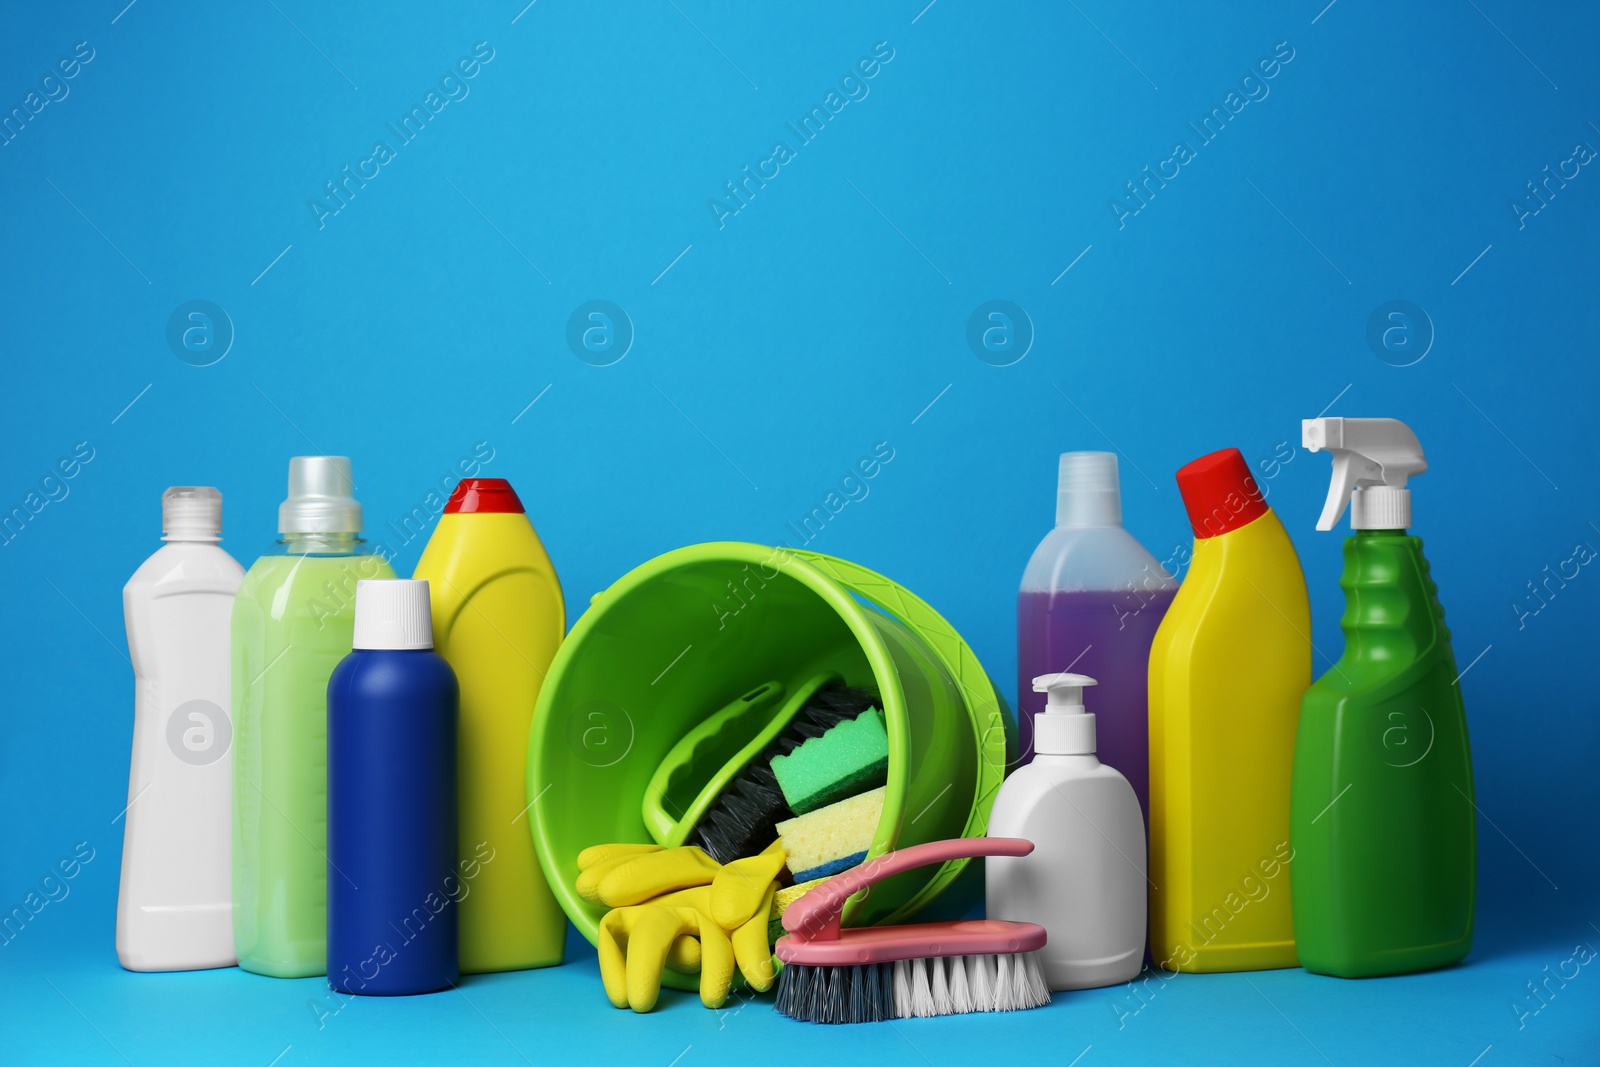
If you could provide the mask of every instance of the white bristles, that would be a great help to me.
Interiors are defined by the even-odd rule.
[[[1048,1003],[1050,999],[1049,985],[1044,975],[1038,952],[1023,954],[1022,959],[1026,969],[1025,1007],[1032,1007]]]
[[[997,959],[997,975],[995,985],[994,999],[992,1011],[1012,1011],[1014,957],[1009,954],[1000,954]]]
[[[992,1011],[995,995],[995,963],[993,957],[988,955],[968,956],[974,1011]]]
[[[969,1013],[975,1010],[968,980],[968,962],[966,957],[955,957],[950,960],[950,979],[951,1013],[956,1014]]]
[[[946,974],[946,959],[936,956],[926,961],[931,969],[932,1015],[946,1015],[955,1013]],[[949,964],[959,968],[959,959],[954,959]]]
[[[1016,1011],[1049,1004],[1050,994],[1037,953],[980,955],[948,958],[934,957],[898,961],[893,965],[894,1007],[898,1018],[922,1018],[965,1013]]]
[[[910,961],[912,985],[911,1007],[913,1016],[921,1018],[931,1017],[936,1014],[929,978],[929,967],[930,959],[925,958]]]

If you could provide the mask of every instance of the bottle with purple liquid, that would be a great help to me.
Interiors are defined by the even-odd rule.
[[[1056,526],[1033,553],[1023,577],[1018,600],[1018,714],[1022,764],[1033,758],[1033,715],[1044,709],[1044,695],[1033,693],[1031,679],[1044,674],[1071,672],[1091,675],[1100,681],[1098,707],[1099,758],[1129,779],[1148,821],[1148,735],[1147,672],[1150,643],[1179,585],[1157,559],[1123,528],[1116,454],[1101,452],[1070,452],[1060,456]]]

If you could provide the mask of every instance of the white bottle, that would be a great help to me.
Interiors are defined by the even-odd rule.
[[[1101,987],[1129,981],[1142,970],[1147,928],[1146,837],[1140,805],[1128,780],[1096,757],[1095,715],[1085,713],[1081,689],[1097,682],[1084,675],[1057,673],[1034,678],[1033,690],[1047,694],[1046,709],[1035,717],[1035,758],[1004,781],[995,802],[987,830],[990,836],[1027,838],[1037,846],[1029,856],[986,859],[987,913],[990,918],[1036,922],[1046,928],[1049,940],[1042,952],[1043,969],[1050,988],[1057,991]]]
[[[125,584],[123,595],[129,651],[136,679],[133,743],[116,924],[116,951],[123,968],[139,971],[190,970],[234,965],[231,884],[231,805],[229,625],[234,595],[245,572],[220,546],[222,494],[210,487],[173,487],[162,496],[164,544]]]

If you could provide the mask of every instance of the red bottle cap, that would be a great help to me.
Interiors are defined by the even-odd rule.
[[[525,509],[508,481],[504,479],[474,478],[460,480],[445,508],[445,514],[466,513],[525,513]]]
[[[1177,470],[1176,479],[1197,539],[1215,537],[1247,525],[1268,511],[1263,494],[1238,448],[1226,448],[1196,459]]]

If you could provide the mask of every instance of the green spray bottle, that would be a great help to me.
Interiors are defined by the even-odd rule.
[[[1349,978],[1398,974],[1449,966],[1468,955],[1473,936],[1476,860],[1475,805],[1467,726],[1450,637],[1420,539],[1410,535],[1409,477],[1427,470],[1421,444],[1408,426],[1394,419],[1317,418],[1303,421],[1303,446],[1334,455],[1333,482],[1317,529],[1330,531],[1350,504],[1353,533],[1345,542],[1341,584],[1347,599],[1341,625],[1347,643],[1339,661],[1310,687],[1303,699],[1294,759],[1290,820],[1292,899],[1297,950],[1302,965],[1312,972]]]

